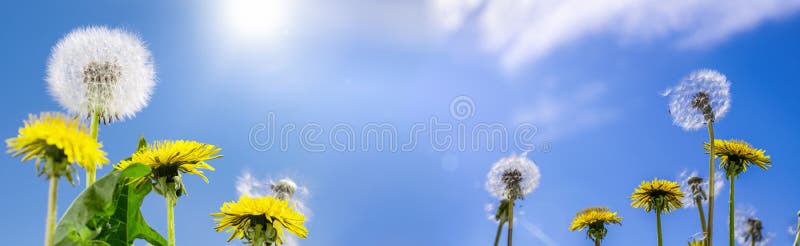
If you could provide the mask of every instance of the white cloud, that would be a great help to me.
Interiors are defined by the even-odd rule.
[[[523,220],[520,224],[522,225],[525,230],[526,230],[544,245],[549,246],[557,246],[558,244],[547,234],[537,225],[535,225],[526,220]]]
[[[546,140],[553,140],[573,134],[586,129],[606,123],[614,119],[617,114],[616,110],[610,108],[602,103],[608,95],[608,89],[605,83],[588,83],[580,85],[576,88],[568,90],[557,88],[558,83],[552,82],[550,87],[539,90],[530,98],[535,98],[533,102],[519,108],[513,113],[512,120],[515,124],[530,123],[537,127],[536,138]]]
[[[622,41],[639,40],[645,41],[655,38],[668,38],[680,47],[698,47],[720,42],[731,35],[753,28],[764,21],[779,18],[800,10],[800,0],[732,0],[728,1],[696,0],[651,1],[633,0],[613,0],[595,1],[573,0],[461,0],[431,0],[430,11],[441,30],[451,32],[466,29],[477,29],[485,50],[498,55],[502,68],[513,70],[526,63],[540,59],[564,45],[592,34],[614,34]]]

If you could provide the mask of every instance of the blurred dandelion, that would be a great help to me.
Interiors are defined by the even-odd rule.
[[[685,196],[677,182],[657,179],[652,179],[654,180],[649,182],[644,181],[636,188],[631,197],[632,201],[631,206],[635,208],[642,208],[647,212],[656,211],[657,227],[658,245],[663,246],[661,223],[661,213],[669,213],[683,205],[681,199]]]
[[[736,242],[742,245],[759,246],[768,244],[773,235],[771,234],[764,234],[762,221],[755,215],[756,213],[752,207],[748,207],[741,210],[736,210],[734,219],[737,226],[735,232],[735,238],[731,241],[731,245]]]
[[[90,119],[90,135],[97,139],[99,122],[109,123],[114,119],[130,118],[147,105],[155,83],[154,79],[155,75],[151,54],[137,36],[122,30],[103,27],[87,27],[73,30],[53,47],[47,70],[47,79],[49,92],[61,106],[71,113]],[[93,166],[86,169],[86,187],[95,182],[96,170]]]
[[[573,220],[569,228],[570,231],[581,230],[587,229],[586,232],[588,237],[594,241],[596,246],[599,246],[601,242],[605,237],[607,233],[606,225],[615,224],[621,225],[622,217],[618,216],[617,212],[613,212],[609,209],[605,207],[590,207],[584,209],[577,213],[576,217]]]
[[[507,200],[508,204],[506,214],[508,225],[508,246],[512,245],[513,232],[514,202],[518,199],[522,199],[538,187],[540,177],[540,173],[537,165],[531,160],[527,158],[527,151],[519,156],[512,154],[511,156],[503,158],[495,163],[488,174],[488,179],[486,185],[487,190],[496,197],[502,200]],[[501,206],[498,207],[498,215],[500,207],[503,205],[501,201]],[[502,223],[500,223],[499,227],[502,227]]]
[[[200,176],[207,184],[208,180],[201,169],[216,170],[205,161],[217,159],[223,156],[217,154],[221,149],[213,145],[192,141],[179,140],[175,141],[164,140],[166,141],[157,141],[143,149],[133,154],[129,160],[123,160],[114,167],[121,170],[131,165],[138,163],[148,165],[151,169],[151,173],[147,176],[137,180],[134,182],[144,182],[151,181],[156,192],[165,197],[167,210],[168,234],[168,240],[169,246],[175,246],[174,211],[174,207],[179,197],[187,193],[181,177],[181,172]]]
[[[750,165],[756,165],[766,170],[771,166],[770,156],[765,154],[764,150],[753,148],[746,142],[738,140],[714,140],[714,149],[718,150],[714,154],[720,158],[720,167],[724,169],[730,185],[729,200],[729,239],[732,245],[734,240],[735,224],[734,217],[735,181],[741,173],[745,172]],[[709,152],[711,148],[711,144],[705,142],[705,149]]]
[[[235,238],[245,239],[247,244],[256,245],[279,245],[285,243],[285,230],[301,238],[306,238],[308,231],[304,226],[305,216],[290,206],[288,201],[269,196],[254,198],[244,195],[235,202],[227,202],[222,205],[219,213],[210,214],[217,219],[216,231],[227,231],[232,233],[228,240],[229,242]]]
[[[706,124],[710,141],[714,143],[714,136],[713,123],[723,117],[730,108],[731,103],[730,92],[730,84],[725,75],[713,70],[705,69],[692,72],[686,77],[676,86],[665,91],[662,95],[669,97],[669,112],[673,119],[673,124],[679,126],[685,130],[697,130]],[[715,193],[711,192],[708,198],[708,220],[706,229],[707,233],[706,239],[708,245],[712,245],[713,239],[713,232]],[[714,148],[712,147],[709,152],[709,185],[716,188],[715,181]]]
[[[280,187],[286,185],[289,187],[294,183],[294,192],[287,198],[299,212],[305,215],[306,221],[309,221],[313,215],[313,211],[308,207],[308,201],[311,196],[308,187],[301,185],[297,185],[295,181],[288,177],[281,178],[277,181],[269,178],[259,179],[253,176],[251,172],[245,171],[242,175],[237,178],[236,183],[237,192],[240,196],[245,195],[249,197],[255,197],[272,196],[277,198],[289,194],[280,195],[279,192],[273,187]],[[290,236],[287,240],[294,240]]]
[[[47,220],[45,234],[45,245],[53,245],[54,236],[54,229],[56,217],[56,207],[58,180],[64,176],[72,185],[74,168],[71,164],[75,163],[84,167],[108,163],[106,153],[100,149],[103,145],[90,136],[85,126],[78,120],[59,113],[42,113],[37,116],[31,115],[24,123],[24,127],[20,128],[17,136],[6,140],[8,151],[13,157],[22,156],[22,161],[35,160],[37,170],[39,175],[46,175],[50,183],[49,190]]]

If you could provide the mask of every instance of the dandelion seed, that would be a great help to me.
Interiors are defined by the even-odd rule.
[[[704,126],[709,120],[714,121],[721,119],[727,112],[730,108],[731,102],[729,91],[730,87],[730,83],[724,75],[714,70],[700,70],[692,73],[673,88],[667,90],[661,95],[669,97],[669,111],[673,118],[673,124],[681,127],[685,130],[695,130]]]
[[[295,192],[297,189],[297,185],[292,180],[288,178],[284,178],[275,183],[271,184],[271,189],[275,195],[276,198],[283,200],[288,200],[294,197]]]
[[[49,61],[47,75],[48,88],[52,96],[69,112],[84,117],[90,117],[96,113],[103,122],[108,122],[132,117],[148,104],[155,82],[155,73],[151,55],[143,43],[137,36],[122,30],[103,27],[88,27],[74,30],[57,43],[53,48]]]
[[[521,199],[535,190],[538,186],[540,177],[540,173],[537,165],[524,154],[518,156],[512,154],[510,157],[503,158],[495,163],[489,173],[486,185],[487,190],[496,197],[502,199]]]

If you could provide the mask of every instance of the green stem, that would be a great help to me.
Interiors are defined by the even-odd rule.
[[[729,200],[729,244],[730,246],[734,246],[734,234],[735,236],[734,227],[735,222],[734,217],[734,199],[735,177],[730,175],[729,180],[730,185]]]
[[[165,198],[167,210],[167,219],[168,241],[168,246],[175,246],[175,234],[174,213],[174,207],[176,202],[175,202],[174,198],[170,198],[170,196],[166,196]]]
[[[703,207],[702,203],[702,199],[699,198],[695,199],[695,203],[697,206],[699,214],[701,224],[701,228],[704,236],[705,236],[707,232],[706,229],[706,222]]]
[[[595,246],[600,246],[601,245],[601,241],[602,240],[598,239],[593,240],[595,241]]]
[[[502,229],[504,222],[502,218],[499,222],[498,228],[497,229],[496,236],[494,242],[494,246],[498,246],[500,238],[502,231]]]
[[[508,223],[507,244],[508,246],[512,246],[513,232],[513,227],[514,209],[514,205],[515,199],[509,199],[508,210]]]
[[[90,130],[90,134],[93,139],[97,140],[98,136],[99,126],[99,114],[100,113],[96,112],[92,115],[91,119]],[[92,168],[88,168],[86,171],[86,189],[90,186],[95,182],[96,178],[96,168],[94,165]]]
[[[660,211],[656,211],[657,227],[657,232],[658,246],[663,246],[662,234],[661,219],[661,213]]]
[[[800,212],[798,212],[798,223],[796,235],[795,240],[793,245],[796,246],[800,246]]]
[[[755,241],[751,239],[750,242],[750,246],[755,246]]]
[[[710,143],[709,154],[709,190],[708,215],[708,221],[706,230],[707,232],[707,242],[706,246],[713,246],[713,224],[715,197],[715,160],[715,142],[713,126],[713,120],[708,120],[708,131]]]
[[[57,199],[58,177],[56,176],[50,176],[49,196],[48,197],[48,207],[46,224],[45,235],[45,246],[50,246],[54,245],[54,237],[56,217],[56,203]]]

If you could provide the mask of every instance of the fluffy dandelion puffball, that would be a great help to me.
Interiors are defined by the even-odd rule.
[[[104,27],[88,27],[77,29],[68,34],[53,47],[47,70],[47,79],[49,91],[59,104],[71,113],[87,118],[96,112],[104,122],[132,117],[148,104],[155,82],[155,72],[150,52],[136,35],[119,29],[111,29]]]
[[[200,176],[207,184],[208,180],[201,169],[214,170],[206,161],[216,159],[223,156],[217,154],[221,149],[213,145],[193,141],[179,140],[175,141],[165,140],[163,141],[157,141],[149,145],[144,149],[133,154],[129,160],[125,160],[116,165],[115,168],[120,169],[124,169],[133,164],[138,163],[148,165],[151,169],[150,178],[157,182],[161,178],[166,178],[166,183],[176,183],[178,187],[177,191],[179,196],[185,192],[180,177],[182,173],[194,174]]]
[[[613,212],[609,209],[605,207],[590,207],[580,211],[573,220],[569,228],[571,231],[588,229],[587,234],[594,239],[602,239],[605,233],[604,225],[615,224],[620,224],[621,226],[622,217],[618,216],[617,212]]]
[[[684,204],[680,200],[686,195],[682,192],[680,187],[677,182],[655,179],[649,182],[643,181],[635,190],[631,197],[632,201],[631,206],[637,208],[644,208],[646,212],[650,212],[652,210],[659,212],[664,212],[668,213],[680,207]]]
[[[281,245],[285,239],[285,230],[301,238],[306,238],[308,231],[304,226],[305,216],[290,206],[288,201],[269,196],[257,198],[252,198],[245,195],[241,197],[235,202],[227,202],[223,204],[219,213],[210,214],[217,219],[216,231],[222,231],[233,232],[228,241],[235,238],[246,239],[250,242],[274,242]],[[264,240],[257,237],[269,237]]]
[[[720,167],[726,170],[726,176],[736,176],[743,172],[745,172],[750,165],[755,165],[763,169],[767,169],[771,167],[770,155],[765,155],[765,150],[754,148],[747,142],[739,140],[715,140],[714,145],[715,155],[721,159]],[[708,153],[711,144],[705,142],[704,147]]]
[[[713,121],[719,120],[730,110],[731,100],[729,91],[730,84],[725,75],[713,70],[700,70],[692,73],[681,81],[678,85],[665,91],[663,95],[669,97],[669,111],[673,118],[673,124],[681,127],[685,130],[695,130],[704,126],[710,118]]]
[[[537,188],[541,176],[537,165],[532,160],[528,159],[526,153],[518,156],[513,154],[511,156],[503,158],[495,163],[488,174],[488,179],[486,185],[487,190],[496,197],[502,199],[515,199],[522,198]]]
[[[756,212],[752,207],[748,207],[741,210],[737,209],[735,212],[735,240],[742,245],[749,245],[752,240],[757,245],[767,245],[773,235],[769,233],[764,234],[762,221],[756,217]]]
[[[271,184],[271,189],[275,195],[277,199],[287,200],[292,198],[297,190],[297,186],[295,182],[288,178],[284,178],[275,183]]]
[[[35,158],[40,174],[48,173],[48,175],[65,176],[71,180],[71,171],[69,165],[60,165],[59,170],[45,170],[47,165],[44,167],[39,164],[42,160],[68,164],[75,163],[87,169],[94,169],[103,164],[109,163],[105,152],[101,150],[102,145],[89,135],[87,128],[78,120],[59,113],[42,113],[38,116],[32,115],[24,122],[25,126],[19,129],[17,137],[7,139],[8,152],[13,153],[14,157],[21,156],[24,162]]]

